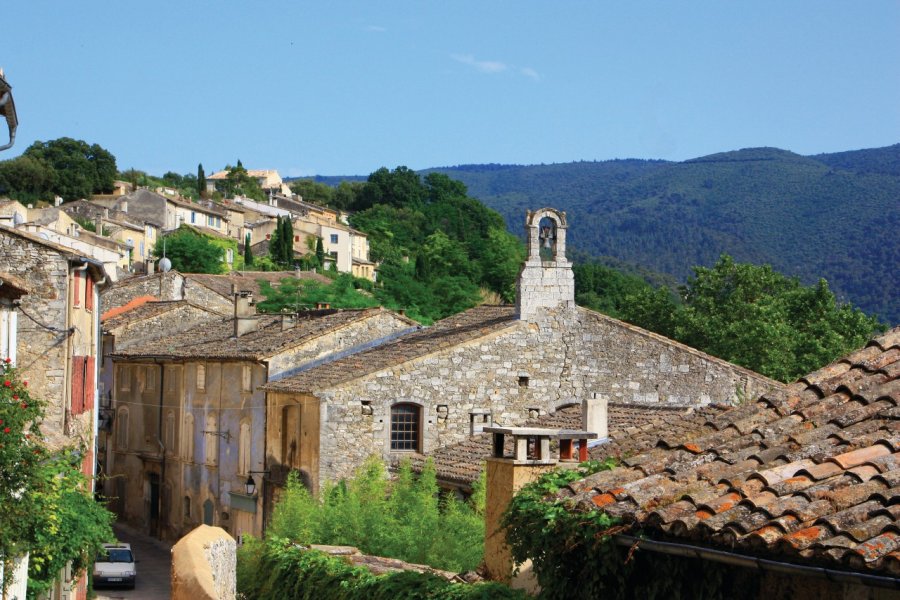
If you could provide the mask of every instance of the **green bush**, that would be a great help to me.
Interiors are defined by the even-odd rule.
[[[325,488],[318,498],[313,498],[295,476],[290,478],[280,501],[275,507],[269,529],[270,535],[308,544],[352,545],[369,554],[394,558],[456,572],[476,569],[483,557],[483,504],[479,507],[473,502],[462,502],[450,495],[440,496],[433,467],[429,462],[417,478],[407,462],[402,465],[395,481],[389,482],[385,476],[383,464],[375,457],[366,462],[353,478]],[[483,494],[477,494],[472,498],[483,499]]]
[[[451,600],[524,599],[523,594],[496,583],[472,584],[451,583],[436,575],[409,571],[375,575],[365,568],[352,566],[343,559],[305,548],[280,537],[270,536],[267,541],[250,540],[238,550],[238,593],[241,598],[268,600],[406,600],[432,599]]]

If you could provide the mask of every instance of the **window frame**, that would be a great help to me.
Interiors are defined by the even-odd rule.
[[[391,405],[389,415],[389,428],[388,445],[391,453],[422,452],[424,414],[423,407],[419,404],[408,402],[399,402]]]

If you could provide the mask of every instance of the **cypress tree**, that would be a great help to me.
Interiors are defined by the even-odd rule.
[[[294,237],[292,225],[290,217],[286,217],[284,220],[283,229],[283,244],[282,249],[285,263],[289,265],[293,265],[293,243]]]
[[[245,267],[253,266],[253,256],[251,248],[251,236],[248,232],[245,237],[244,260]]]
[[[276,219],[276,227],[271,236],[269,242],[269,255],[276,264],[281,262],[280,246],[281,218],[279,215]]]
[[[201,162],[198,166],[197,183],[198,188],[198,193],[201,198],[206,196],[206,180],[205,173]]]
[[[323,245],[322,238],[317,238],[315,252],[317,261],[320,267],[324,267],[324,260],[325,254]]]

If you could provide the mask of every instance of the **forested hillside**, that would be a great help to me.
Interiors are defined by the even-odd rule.
[[[590,255],[610,257],[684,280],[696,265],[712,266],[723,252],[744,263],[769,264],[785,274],[797,276],[809,285],[824,277],[837,296],[896,325],[900,319],[900,144],[891,147],[806,157],[774,148],[757,148],[717,154],[678,163],[662,161],[622,160],[527,166],[475,165],[433,169],[466,183],[469,193],[503,215],[510,230],[521,236],[525,209],[553,206],[569,213],[569,247]]]

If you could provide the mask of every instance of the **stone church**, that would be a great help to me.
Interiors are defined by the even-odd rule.
[[[419,456],[469,439],[487,426],[514,426],[592,399],[652,406],[682,407],[735,402],[780,386],[778,382],[645,330],[575,305],[573,267],[566,257],[566,214],[549,207],[526,214],[527,257],[518,277],[516,306],[479,306],[388,342],[266,384],[266,501],[270,503],[290,471],[297,470],[314,492],[326,482],[349,476],[368,456],[377,455],[390,463],[407,456]]]

